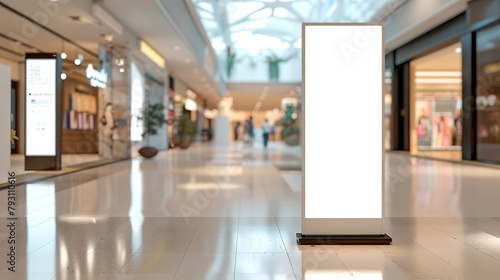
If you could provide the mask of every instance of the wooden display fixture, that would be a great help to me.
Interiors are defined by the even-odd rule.
[[[62,139],[62,154],[93,154],[98,153],[98,146],[97,99],[98,94],[97,89],[82,81],[69,77],[63,81],[63,96],[62,100],[63,104],[62,117],[63,122]]]

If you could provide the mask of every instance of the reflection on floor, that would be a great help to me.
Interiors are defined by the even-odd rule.
[[[462,159],[462,151],[460,150],[420,150],[417,152],[417,156],[429,158],[442,159],[446,160],[461,161]]]
[[[153,160],[138,158],[62,176],[17,188],[16,223],[16,273],[8,271],[9,263],[0,261],[0,279],[241,279],[398,279],[498,279],[500,272],[500,170],[496,169],[409,157],[401,154],[386,154],[385,230],[395,241],[389,246],[297,246],[294,233],[301,231],[301,172],[291,170],[280,171],[275,165],[288,161],[300,163],[300,147],[288,147],[273,142],[266,152],[260,148],[245,148],[238,143],[227,148],[195,145],[186,150],[163,151]],[[0,226],[0,250],[7,253],[9,232],[5,218]],[[0,191],[0,208],[7,209],[7,191]],[[334,183],[336,171],[332,170],[331,178]],[[7,214],[3,209],[0,215],[4,218]]]
[[[63,154],[61,157],[62,167],[66,167],[89,162],[97,161],[101,158],[96,154]],[[9,170],[14,172],[19,175],[33,172],[31,171],[26,171],[24,167],[25,161],[25,156],[21,154],[15,154],[11,156],[11,167]]]

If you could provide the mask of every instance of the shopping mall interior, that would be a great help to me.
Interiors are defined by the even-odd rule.
[[[387,279],[500,279],[500,92],[500,1],[496,0],[148,0],[0,0],[0,96],[0,126],[6,132],[10,127],[10,137],[0,138],[0,279],[23,280],[146,279],[250,279],[254,280]],[[315,28],[354,26],[353,45],[348,56],[363,53],[363,60],[350,61],[356,72],[350,72],[335,55],[347,49],[330,48],[330,41],[345,45],[345,37],[319,33],[320,43],[311,44]],[[378,42],[374,62],[368,60],[367,42]],[[376,26],[367,37],[358,32],[364,26]],[[388,243],[376,243],[382,235]],[[378,41],[373,30],[380,30]]]

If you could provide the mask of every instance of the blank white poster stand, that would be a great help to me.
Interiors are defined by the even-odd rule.
[[[383,190],[384,178],[383,115],[384,72],[384,47],[382,26],[378,24],[326,23],[302,23],[302,75],[304,92],[302,116],[302,149],[303,154],[302,171],[302,232],[296,234],[297,242],[304,245],[389,245],[393,239],[383,232]]]

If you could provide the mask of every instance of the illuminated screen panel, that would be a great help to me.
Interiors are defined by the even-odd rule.
[[[382,27],[370,25],[304,25],[304,110],[305,115],[304,156],[305,167],[304,172],[304,215],[306,219],[327,218],[382,218],[383,148],[382,142],[383,136],[383,38]]]
[[[26,152],[26,156],[56,156],[56,59],[33,59],[26,59]]]

